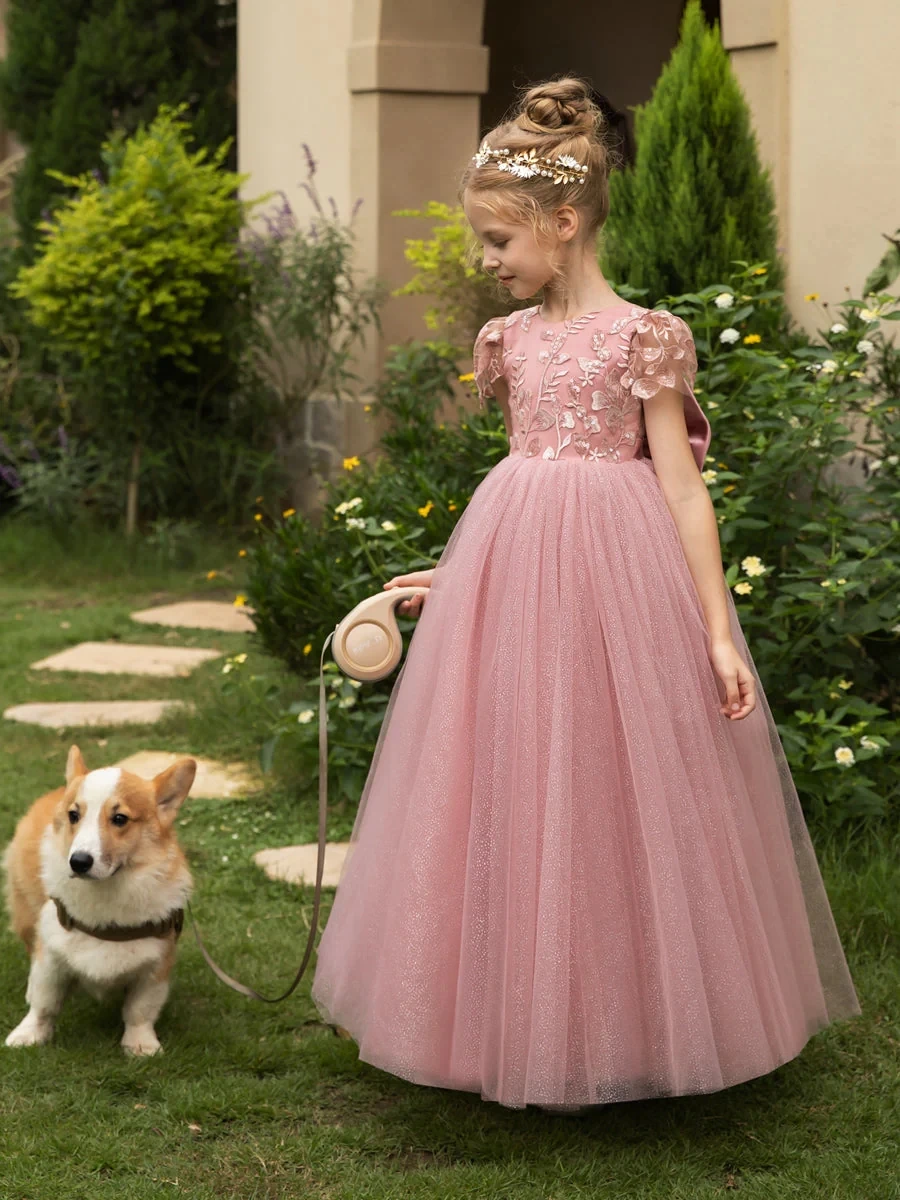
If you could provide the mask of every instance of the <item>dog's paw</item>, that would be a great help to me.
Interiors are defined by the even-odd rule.
[[[45,1044],[51,1040],[54,1032],[54,1027],[52,1023],[39,1021],[29,1014],[6,1038],[5,1045],[9,1047],[20,1047]]]
[[[151,1026],[137,1026],[126,1029],[121,1041],[121,1045],[126,1054],[133,1056],[150,1056],[163,1053],[162,1047]]]

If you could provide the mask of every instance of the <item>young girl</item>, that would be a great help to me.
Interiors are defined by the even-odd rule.
[[[490,132],[463,176],[460,199],[483,249],[483,266],[519,301],[543,292],[543,302],[488,321],[475,340],[475,379],[481,398],[494,396],[504,413],[511,450],[478,484],[435,569],[398,576],[383,585],[430,584],[426,606],[408,600],[399,610],[422,613],[390,696],[330,917],[321,938],[312,995],[319,1013],[358,1041],[360,1059],[417,1084],[473,1091],[506,1107],[571,1111],[616,1101],[715,1092],[769,1072],[798,1055],[814,1032],[861,1011],[781,743],[725,583],[714,511],[702,476],[711,428],[692,391],[697,362],[691,332],[681,318],[620,299],[596,267],[595,241],[608,212],[607,163],[599,113],[579,79],[565,79],[528,90],[515,118]]]

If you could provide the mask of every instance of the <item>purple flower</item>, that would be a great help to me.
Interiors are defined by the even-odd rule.
[[[315,192],[308,183],[304,182],[299,185],[305,190],[309,196],[318,213],[324,215],[321,205]]]
[[[21,480],[17,473],[12,467],[4,466],[0,463],[0,478],[7,486],[11,491],[17,491],[21,488],[22,484]]]
[[[355,202],[352,210],[350,219],[351,223],[355,218],[363,202],[363,198],[359,197]]]
[[[333,197],[329,195],[328,199],[331,206],[333,216],[336,221],[338,218],[338,211]]]
[[[103,184],[104,181],[101,173],[98,168],[94,167],[90,172],[94,178],[98,183]]]
[[[63,451],[67,453],[69,446],[69,441],[64,426],[60,425],[57,430],[57,434],[60,446]]]
[[[305,155],[307,163],[307,167],[309,176],[312,177],[315,173],[318,165],[314,159],[308,144],[304,142],[302,145]]]

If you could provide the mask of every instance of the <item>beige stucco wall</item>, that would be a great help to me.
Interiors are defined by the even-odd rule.
[[[865,278],[887,246],[881,234],[894,232],[900,222],[900,99],[896,89],[897,53],[900,42],[900,4],[895,0],[872,0],[863,6],[850,6],[842,0],[722,0],[722,33],[735,70],[750,103],[764,161],[772,168],[777,195],[780,230],[788,267],[788,302],[797,319],[811,330],[826,324],[822,309],[804,301],[804,294],[816,292],[833,307],[849,294],[859,295]]]

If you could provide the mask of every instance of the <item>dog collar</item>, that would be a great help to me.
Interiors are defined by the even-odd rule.
[[[182,932],[184,917],[184,912],[181,908],[174,910],[165,918],[135,926],[108,925],[97,927],[90,927],[80,922],[71,915],[60,899],[52,898],[56,907],[60,925],[66,930],[78,930],[99,939],[120,942],[149,937],[164,937],[174,929],[176,941]]]

